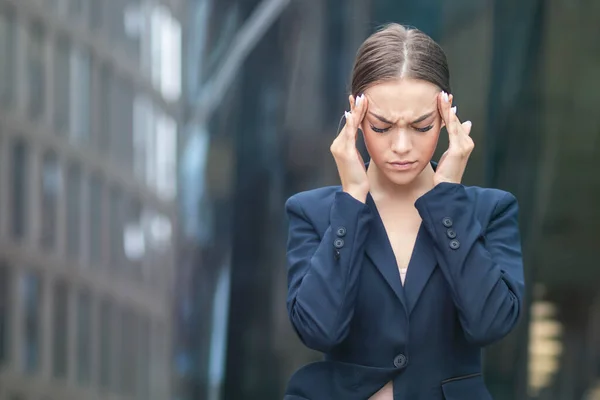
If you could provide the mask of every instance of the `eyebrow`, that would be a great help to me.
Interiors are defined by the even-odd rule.
[[[436,111],[432,111],[428,113],[421,116],[415,120],[410,123],[412,124],[416,124],[421,122],[433,115]],[[384,117],[378,115],[371,111],[369,111],[369,113],[382,122],[386,123],[387,124],[395,124],[391,121],[390,121]]]

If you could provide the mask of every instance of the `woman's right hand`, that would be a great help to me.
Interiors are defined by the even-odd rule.
[[[331,145],[330,149],[336,163],[340,177],[343,190],[358,200],[364,203],[369,191],[369,185],[364,162],[356,146],[358,130],[364,118],[367,108],[367,99],[364,95],[358,96],[355,101],[353,95],[349,96],[351,111],[345,113],[345,125]]]

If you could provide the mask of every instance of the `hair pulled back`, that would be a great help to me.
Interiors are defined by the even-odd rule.
[[[351,87],[352,94],[356,96],[363,93],[369,87],[380,82],[405,78],[424,80],[436,85],[445,92],[450,93],[450,80],[448,64],[444,51],[433,39],[418,29],[405,27],[399,24],[393,23],[387,25],[367,38],[358,50],[352,74]]]

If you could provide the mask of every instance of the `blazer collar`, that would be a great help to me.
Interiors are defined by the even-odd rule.
[[[365,247],[366,254],[376,267],[402,304],[408,316],[414,308],[421,294],[437,264],[432,240],[423,225],[421,224],[409,263],[404,285],[402,284],[395,256],[385,228],[370,192],[367,197],[367,204],[371,209],[375,217],[372,222],[370,234]],[[437,163],[432,162],[432,168],[436,169]]]

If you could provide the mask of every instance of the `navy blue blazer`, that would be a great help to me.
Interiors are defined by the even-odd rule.
[[[297,194],[287,200],[286,209],[289,220],[289,235],[287,248],[288,280],[287,307],[292,324],[300,339],[307,347],[324,353],[324,360],[307,365],[293,375],[286,390],[285,400],[366,400],[392,379],[394,387],[394,400],[485,400],[491,398],[482,378],[481,349],[505,336],[515,325],[521,313],[524,284],[517,201],[513,195],[503,191],[442,182],[414,203],[422,220],[403,287],[392,248],[372,197],[364,204],[336,187],[326,187]]]

